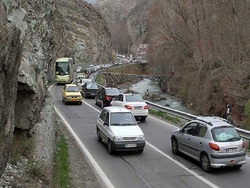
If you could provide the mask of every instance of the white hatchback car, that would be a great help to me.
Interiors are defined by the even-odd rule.
[[[144,134],[141,129],[138,125],[134,117],[130,111],[123,107],[118,107],[110,106],[108,107],[104,107],[97,119],[96,130],[97,128],[97,140],[100,142],[104,142],[108,147],[108,152],[111,154],[116,151],[134,151],[143,152],[145,145],[145,141]]]
[[[114,106],[121,106],[126,108],[131,111],[133,115],[134,115],[136,119],[141,119],[139,120],[143,122],[147,118],[148,114],[148,106],[140,94],[126,93],[121,93],[123,94],[119,94],[117,97],[112,100],[111,105]]]

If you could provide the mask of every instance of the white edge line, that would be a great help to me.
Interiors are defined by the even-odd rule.
[[[181,127],[176,126],[164,121],[161,119],[155,118],[157,117],[152,116],[148,115],[155,120],[162,122],[162,123],[167,125],[168,126],[175,127],[173,128],[180,129]],[[246,159],[250,161],[250,157],[246,155]]]
[[[65,119],[60,113],[56,107],[54,106],[55,111],[60,118],[64,123],[65,125],[74,137],[82,152],[86,157],[88,162],[92,169],[95,173],[97,177],[97,179],[101,181],[100,183],[103,187],[110,188],[114,188],[113,184],[110,181],[106,175],[98,164],[94,159],[90,153],[84,145],[76,134]]]
[[[197,178],[199,179],[213,188],[219,188],[219,187],[206,179],[195,172],[189,169],[181,163],[178,161],[174,159],[157,148],[148,142],[147,141],[147,145],[148,145],[155,150],[161,154],[165,157],[167,158],[187,171],[193,175]]]
[[[98,177],[105,185],[105,187],[110,188],[115,188],[97,163],[91,155],[87,149],[82,143],[79,138],[72,129],[62,115],[61,115],[56,107],[54,107],[56,112],[59,116],[64,122],[67,127],[71,133],[75,138],[81,149],[84,155],[86,155],[87,159],[88,159],[89,163],[94,170]],[[199,179],[207,184],[213,188],[219,188],[219,187],[206,179],[195,172],[189,169],[185,166],[160,150],[148,142],[146,142],[147,144],[148,145],[159,153],[184,169]],[[83,100],[84,103],[90,107],[98,112],[100,112],[100,111],[93,107]],[[159,119],[152,116],[149,116],[152,118],[159,121],[165,122]],[[167,124],[173,127],[177,127],[170,124]],[[49,88],[50,91],[50,89],[53,85]]]

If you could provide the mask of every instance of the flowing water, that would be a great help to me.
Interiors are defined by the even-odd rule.
[[[193,111],[185,106],[182,101],[178,98],[167,94],[163,92],[162,91],[157,82],[155,82],[149,79],[144,79],[135,84],[131,85],[129,89],[136,92],[142,94],[140,95],[145,96],[148,89],[149,95],[159,95],[161,99],[162,100],[156,101],[153,102],[155,103],[164,106],[166,106],[177,110],[182,111],[193,114]]]

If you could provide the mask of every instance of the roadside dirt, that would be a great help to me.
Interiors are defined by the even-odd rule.
[[[74,138],[65,126],[61,123],[58,131],[64,135],[67,141],[69,158],[70,170],[69,177],[70,175],[71,188],[98,188],[102,187],[92,170],[90,166],[84,156],[77,143]]]

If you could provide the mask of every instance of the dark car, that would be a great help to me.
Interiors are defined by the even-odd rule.
[[[120,93],[118,89],[116,88],[112,88],[109,87],[105,88],[101,88],[96,94],[95,100],[95,104],[100,106],[102,108],[106,106],[110,106],[110,104],[113,98],[117,97]]]
[[[81,93],[82,91],[82,96],[85,98],[90,97],[95,98],[96,94],[99,89],[97,84],[93,82],[86,82],[82,87]]]

